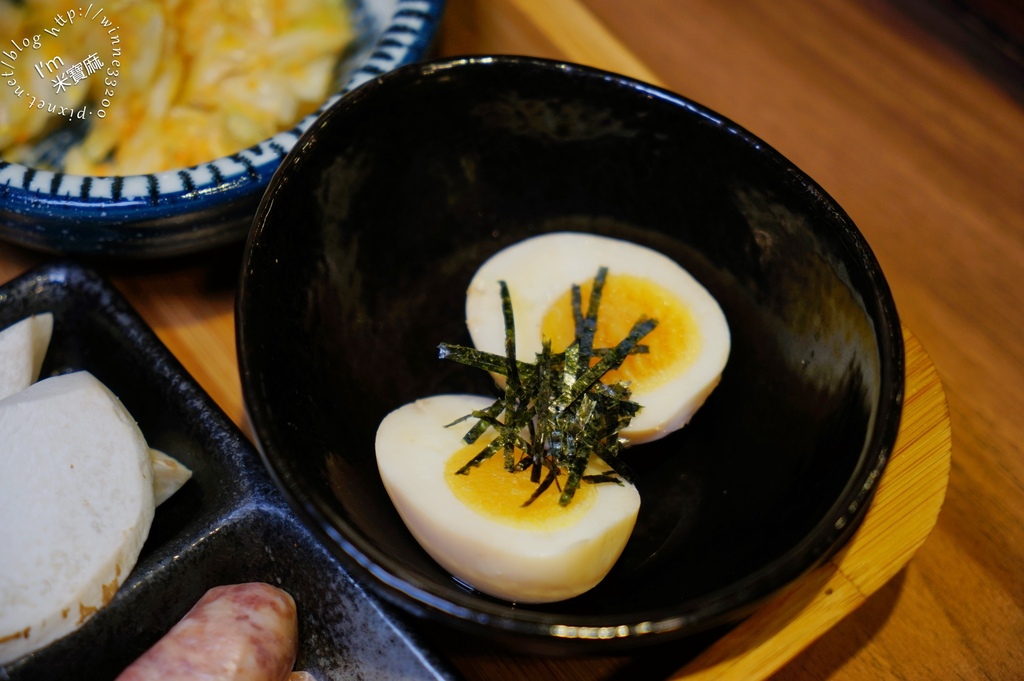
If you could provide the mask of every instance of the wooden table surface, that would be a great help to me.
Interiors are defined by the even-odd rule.
[[[442,54],[521,53],[586,63],[661,84],[720,112],[758,135],[812,176],[846,209],[873,247],[893,290],[901,318],[931,359],[944,388],[952,427],[952,465],[945,502],[933,532],[906,567],[775,674],[775,679],[1024,679],[1024,370],[1024,88],[1019,46],[1024,13],[1009,1],[880,0],[450,0],[440,47]],[[233,300],[241,249],[234,247],[171,262],[101,267],[203,387],[246,431],[234,349]],[[672,657],[638,655],[626,660],[550,660],[467,654],[453,659],[468,679],[630,679],[685,678]],[[47,257],[0,244],[0,280],[6,281]],[[975,20],[949,21],[950,11],[967,7],[994,17],[986,43],[973,38],[986,24]]]

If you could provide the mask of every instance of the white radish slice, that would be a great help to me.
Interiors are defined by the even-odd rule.
[[[80,372],[46,379],[0,401],[0,664],[9,662],[70,633],[111,600],[135,564],[155,513],[151,453],[139,428],[117,398],[90,373]]]
[[[53,315],[49,312],[26,318],[0,331],[0,400],[28,387],[37,380],[51,338],[53,326]]]

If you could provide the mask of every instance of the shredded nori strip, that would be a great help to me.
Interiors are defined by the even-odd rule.
[[[504,356],[446,343],[439,345],[439,357],[506,377],[504,394],[486,409],[475,411],[448,425],[454,425],[474,418],[476,422],[462,438],[469,445],[491,428],[497,433],[494,439],[455,473],[465,474],[501,450],[507,471],[520,472],[530,469],[531,481],[538,486],[523,506],[528,506],[553,484],[560,490],[559,504],[568,506],[581,483],[595,484],[633,482],[632,470],[618,457],[624,443],[617,435],[640,409],[625,382],[606,384],[600,380],[607,372],[620,366],[629,354],[648,352],[648,348],[638,342],[658,325],[655,319],[639,318],[626,338],[612,348],[593,348],[600,302],[608,270],[602,266],[597,272],[584,315],[580,287],[574,284],[571,295],[576,340],[562,353],[551,353],[551,343],[546,339],[533,364],[517,360],[514,315],[507,283],[499,281],[504,325]],[[584,474],[592,455],[610,469],[595,475]],[[524,454],[518,462],[513,459],[517,447]],[[564,485],[558,480],[565,475]]]

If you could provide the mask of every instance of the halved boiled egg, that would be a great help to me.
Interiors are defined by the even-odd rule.
[[[629,381],[633,400],[643,407],[620,435],[635,444],[658,439],[686,425],[719,382],[730,351],[730,330],[719,304],[697,280],[670,258],[654,250],[625,241],[581,233],[551,233],[521,241],[495,254],[478,269],[467,290],[466,320],[474,345],[481,350],[504,355],[504,326],[499,281],[507,282],[515,318],[517,357],[522,361],[533,362],[545,338],[552,340],[552,351],[561,352],[576,339],[570,288],[575,284],[582,287],[582,310],[585,315],[596,272],[603,266],[609,270],[599,304],[594,347],[612,347],[627,337],[633,324],[641,317],[655,318],[659,325],[641,341],[650,351],[629,356],[618,369],[605,374],[603,382]],[[500,385],[504,377],[494,375]]]
[[[582,484],[570,504],[564,507],[558,504],[559,493],[554,484],[528,506],[523,506],[537,487],[528,472],[510,473],[504,470],[500,452],[466,474],[455,473],[485,446],[484,438],[469,447],[461,439],[472,423],[444,427],[475,409],[485,409],[493,400],[474,395],[438,395],[415,401],[392,412],[381,422],[376,435],[376,456],[381,479],[404,523],[425,551],[453,576],[480,591],[498,598],[521,603],[551,602],[571,598],[592,588],[605,577],[623,550],[632,531],[640,505],[639,494],[633,484]],[[592,467],[587,474],[600,472]]]

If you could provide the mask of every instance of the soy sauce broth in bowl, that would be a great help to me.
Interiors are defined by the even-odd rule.
[[[298,512],[361,583],[414,615],[460,630],[540,652],[608,651],[660,642],[737,620],[832,555],[851,535],[867,507],[896,437],[902,402],[903,346],[896,310],[878,263],[850,218],[817,184],[761,140],[732,121],[684,97],[620,76],[571,64],[516,57],[478,57],[445,60],[398,70],[360,88],[326,112],[281,166],[265,196],[248,242],[237,304],[237,336],[243,391],[264,460]],[[490,376],[437,358],[438,343],[471,344],[464,317],[466,288],[481,263],[507,246],[550,232],[581,232],[620,239],[653,249],[681,265],[715,297],[729,324],[732,348],[720,382],[688,425],[665,438],[624,451],[642,500],[636,526],[617,564],[597,587],[565,601],[527,606],[489,597],[461,583],[431,559],[407,530],[383,487],[375,460],[374,435],[386,413],[424,396],[452,392],[494,395]]]

